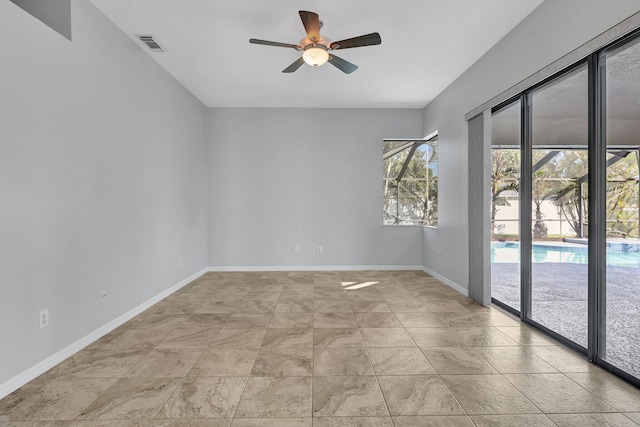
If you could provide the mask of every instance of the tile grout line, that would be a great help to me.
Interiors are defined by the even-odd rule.
[[[369,351],[369,347],[364,339],[361,329],[360,325],[358,325],[358,330],[363,340],[363,344],[370,364],[374,373],[374,376],[376,380],[376,384],[378,385],[378,389],[382,396],[388,413],[391,420],[392,425],[395,426],[395,422],[392,415],[387,398],[382,389],[378,376],[377,372],[375,368],[371,359]],[[394,313],[394,317],[398,320],[396,316]],[[380,296],[383,298],[384,302],[384,297]]]
[[[435,371],[438,378],[444,385],[456,402],[460,407],[469,420],[475,425],[476,425],[470,416],[467,411],[459,401],[458,399],[438,372],[424,352],[423,352],[421,347],[417,343],[412,335],[406,329],[405,325],[401,322],[403,329],[407,334],[418,349]]]
[[[237,405],[231,418],[231,425],[236,418],[237,412],[239,408],[247,388],[248,383],[251,377],[251,372],[252,374],[256,362],[259,355],[262,347],[262,343],[266,335],[266,329],[268,329],[269,324],[273,316],[273,311],[265,328],[265,333],[262,338],[261,342],[251,367],[250,369],[241,394]],[[279,294],[278,299],[279,301],[280,296]],[[249,329],[254,329],[253,327]],[[276,303],[277,306],[277,300]],[[275,306],[274,309],[275,311]]]

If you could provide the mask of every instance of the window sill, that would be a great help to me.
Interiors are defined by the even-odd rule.
[[[427,226],[419,224],[382,224],[381,226],[386,228],[386,227],[390,228],[407,227],[427,227],[434,228],[431,226]]]

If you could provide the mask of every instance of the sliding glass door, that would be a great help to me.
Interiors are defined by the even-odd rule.
[[[606,115],[606,194],[604,202],[606,209],[606,287],[604,309],[604,326],[600,343],[599,357],[636,377],[640,377],[640,243],[638,239],[639,209],[639,188],[638,184],[639,166],[638,149],[640,145],[640,39],[636,39],[602,53],[601,61],[606,91],[604,111]]]
[[[515,311],[520,311],[521,290],[520,283],[520,216],[519,183],[521,154],[521,133],[520,116],[521,104],[519,100],[497,111],[493,114],[492,129],[491,214],[491,279],[492,297],[498,300]]]
[[[527,90],[511,101],[494,109],[492,122],[491,219],[491,288],[493,301],[513,312],[519,313],[522,320],[539,328],[586,355],[594,361],[640,386],[640,36],[639,32],[592,55],[582,62]]]
[[[585,205],[588,181],[588,89],[587,68],[585,64],[535,89],[529,95],[532,154],[531,159],[531,309],[529,315],[532,320],[583,347],[587,348],[588,302],[588,241]]]

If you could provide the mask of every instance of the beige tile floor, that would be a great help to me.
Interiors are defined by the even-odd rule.
[[[495,308],[484,308],[422,272],[347,272],[208,273],[4,399],[0,401],[0,426],[276,426],[280,427],[393,426],[581,426],[640,426],[640,392]]]

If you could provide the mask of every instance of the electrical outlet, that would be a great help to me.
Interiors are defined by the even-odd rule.
[[[107,291],[105,290],[104,289],[101,293],[101,303],[104,303],[106,301],[107,297]]]
[[[300,253],[300,248],[299,246],[295,246],[294,248],[294,252],[296,253]]]
[[[48,309],[46,309],[39,312],[39,328],[41,329],[47,327],[49,324],[49,314]]]
[[[321,246],[317,246],[316,250],[317,254],[322,254],[323,252],[323,247]]]
[[[183,261],[181,257],[178,257],[177,260],[177,265],[178,267],[182,267],[183,265]]]

